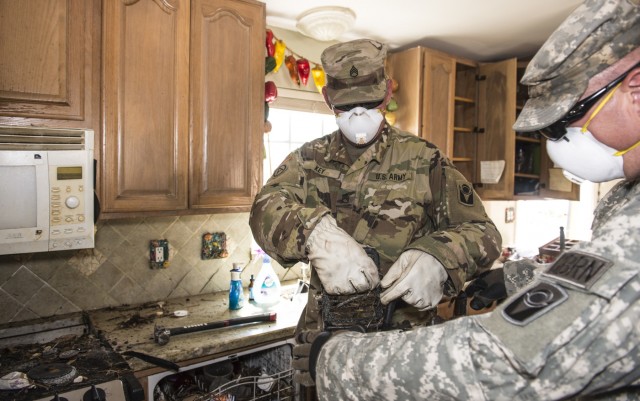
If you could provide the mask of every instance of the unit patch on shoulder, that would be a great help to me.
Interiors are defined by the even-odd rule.
[[[613,262],[595,255],[577,251],[563,253],[555,262],[543,275],[567,282],[580,288],[588,289],[609,269]]]
[[[273,177],[277,177],[283,173],[287,170],[287,166],[284,164],[282,164],[275,170],[272,176]]]
[[[468,206],[474,206],[474,194],[473,189],[470,184],[464,181],[457,181],[458,191],[458,199],[461,204]]]
[[[524,326],[548,312],[565,301],[568,297],[567,293],[561,286],[542,281],[537,284],[508,303],[502,312],[503,317],[510,323],[520,326]]]

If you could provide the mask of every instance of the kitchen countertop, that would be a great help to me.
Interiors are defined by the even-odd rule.
[[[109,308],[88,312],[95,329],[102,333],[115,350],[121,353],[133,351],[164,359],[185,366],[195,360],[210,357],[211,359],[233,353],[237,351],[292,338],[299,318],[306,303],[307,294],[300,294],[291,298],[297,287],[297,281],[283,283],[281,301],[277,304],[267,307],[246,301],[243,308],[233,311],[228,309],[228,291],[170,299],[163,302],[126,307]],[[262,314],[268,312],[277,312],[277,321],[252,323],[171,336],[167,344],[159,345],[154,340],[154,326],[162,326],[172,328]],[[136,372],[156,367],[155,365],[134,357],[125,356],[132,369]],[[188,311],[187,316],[181,317],[172,316],[174,311]]]
[[[161,303],[156,302],[139,305],[103,309],[88,312],[95,330],[101,332],[114,349],[122,354],[128,351],[133,351],[169,361],[182,366],[230,355],[253,348],[292,339],[300,316],[306,303],[308,293],[293,296],[298,285],[297,280],[282,283],[282,294],[281,301],[273,306],[265,307],[246,301],[243,308],[233,311],[228,309],[228,292],[224,291],[216,293],[169,299]],[[278,313],[276,321],[252,323],[171,336],[168,343],[160,345],[154,341],[154,326],[162,326],[172,328],[226,320],[232,318],[263,314],[270,312]],[[429,311],[421,312],[407,305],[396,308],[393,319],[396,328],[405,328],[428,325],[435,317],[435,312]],[[166,369],[132,356],[124,355],[130,366],[141,377]],[[453,312],[453,303],[441,303],[438,308],[438,315],[449,319]],[[176,317],[171,314],[176,311],[188,311],[187,317]],[[470,310],[471,314],[479,313]]]

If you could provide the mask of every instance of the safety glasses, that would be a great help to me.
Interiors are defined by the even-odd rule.
[[[337,106],[333,106],[334,111],[336,110],[342,112],[346,112],[353,109],[354,108],[358,107],[362,107],[368,110],[374,109],[378,107],[382,104],[382,101],[378,101],[376,102],[359,103]]]
[[[544,128],[540,129],[540,133],[550,140],[556,141],[562,138],[566,133],[566,127],[570,124],[580,119],[608,92],[617,85],[634,69],[640,66],[640,62],[639,62],[617,78],[607,85],[579,102],[568,111],[563,118]]]

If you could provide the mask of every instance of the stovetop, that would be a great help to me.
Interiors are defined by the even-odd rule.
[[[105,383],[118,383],[126,377],[128,382],[133,376],[128,364],[120,354],[114,351],[106,341],[90,332],[84,317],[79,316],[80,325],[71,325],[67,329],[54,321],[7,328],[0,327],[0,378],[12,372],[21,372],[27,374],[34,386],[13,390],[0,390],[0,399],[12,401],[30,401],[40,399],[52,399],[57,395],[76,393],[83,394],[93,386],[98,388]],[[125,400],[120,396],[114,396],[108,401]]]

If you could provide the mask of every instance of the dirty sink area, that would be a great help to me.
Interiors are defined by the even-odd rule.
[[[170,299],[163,302],[153,302],[140,305],[109,308],[90,312],[89,315],[94,329],[102,335],[116,351],[124,356],[134,372],[155,368],[169,369],[172,364],[183,365],[191,361],[230,354],[237,350],[247,349],[270,343],[292,338],[300,315],[306,303],[306,293],[293,296],[299,283],[295,282],[283,282],[281,301],[273,306],[262,306],[247,301],[240,310],[228,310],[228,292],[224,292]],[[164,336],[160,342],[154,333],[158,333],[158,328],[163,327],[179,333],[182,327],[214,322],[218,323],[223,321],[271,313],[276,313],[275,321],[254,322],[174,335]],[[160,359],[159,363],[152,358]]]

